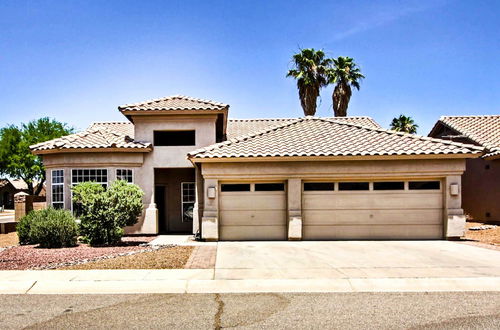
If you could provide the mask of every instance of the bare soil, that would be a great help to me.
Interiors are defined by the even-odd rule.
[[[0,248],[8,247],[18,245],[19,243],[18,237],[16,232],[10,232],[12,233],[4,234],[0,234]]]
[[[500,226],[497,226],[496,228],[480,230],[469,230],[470,227],[475,227],[484,225],[488,225],[481,222],[471,222],[466,222],[466,228],[467,228],[465,237],[466,239],[497,246],[500,246]]]
[[[83,270],[98,269],[174,269],[183,268],[188,260],[194,248],[191,246],[173,246],[171,247],[163,248],[155,251],[139,253],[136,254],[91,262],[60,268],[59,269]]]

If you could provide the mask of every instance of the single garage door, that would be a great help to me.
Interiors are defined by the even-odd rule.
[[[287,238],[286,212],[286,201],[285,184],[281,182],[271,182],[267,183],[221,183],[220,188],[219,215],[219,238],[222,240],[283,240]]]
[[[441,239],[443,235],[443,195],[440,181],[418,181],[407,180],[403,181],[357,182],[303,182],[303,239],[312,240],[343,239]]]

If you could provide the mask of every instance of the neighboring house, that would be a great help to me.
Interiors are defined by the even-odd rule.
[[[369,117],[264,119],[228,120],[229,105],[182,96],[173,96],[165,98],[121,106],[119,110],[131,123],[95,123],[83,132],[31,146],[33,152],[42,156],[47,170],[48,203],[56,207],[72,209],[71,186],[83,181],[95,181],[105,186],[117,178],[138,184],[144,191],[145,211],[137,225],[126,229],[128,234],[139,233],[148,234],[186,232],[200,233],[202,238],[209,240],[362,239],[438,239],[463,235],[465,220],[461,207],[460,184],[466,159],[480,157],[484,148],[384,130]]]
[[[0,180],[0,208],[2,205],[6,209],[14,209],[14,195],[20,192],[28,192],[28,187],[25,181],[21,179],[13,179],[5,178]],[[40,195],[45,195],[45,189],[42,189]]]
[[[482,116],[444,116],[439,119],[429,134],[429,136],[446,140],[472,144],[486,148],[486,154],[480,158],[472,159],[468,159],[466,163],[466,170],[462,178],[462,201],[465,212],[470,215],[473,219],[483,221],[500,221],[500,115],[486,115]]]

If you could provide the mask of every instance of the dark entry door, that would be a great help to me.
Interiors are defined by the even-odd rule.
[[[166,204],[167,198],[166,194],[167,190],[167,186],[165,185],[156,185],[155,188],[155,202],[157,206],[158,210],[159,233],[164,234],[168,232],[166,212]]]

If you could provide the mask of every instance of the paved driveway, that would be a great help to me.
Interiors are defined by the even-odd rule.
[[[215,279],[262,279],[285,278],[291,279],[352,278],[381,278],[402,277],[406,278],[459,277],[491,277],[500,276],[500,251],[492,250],[450,241],[347,241],[313,242],[302,241],[298,242],[218,242]]]

